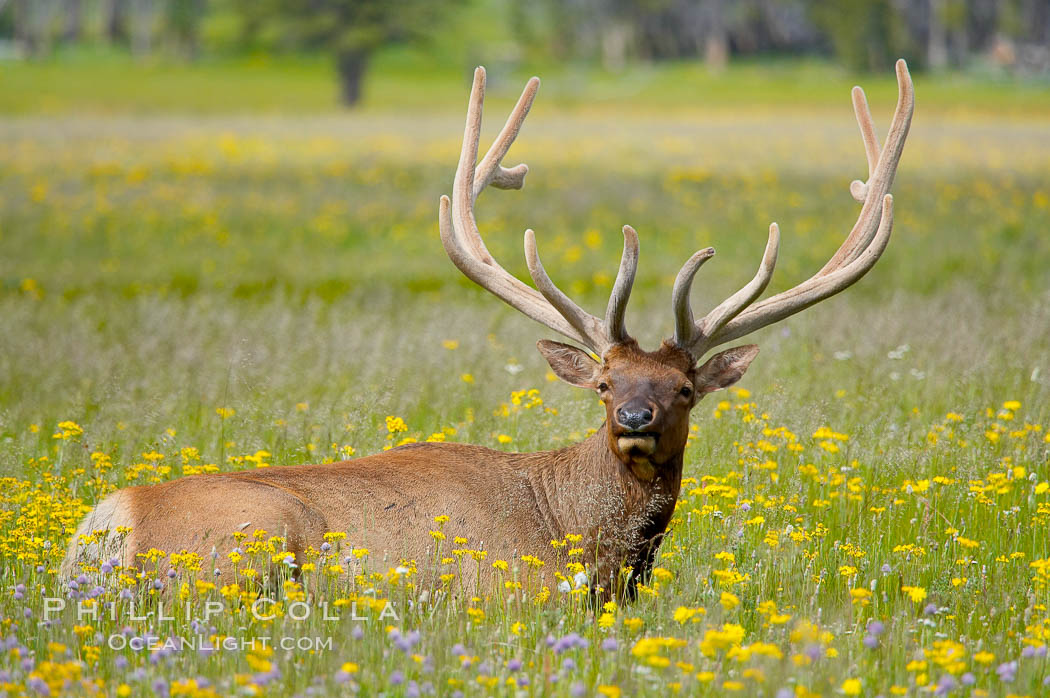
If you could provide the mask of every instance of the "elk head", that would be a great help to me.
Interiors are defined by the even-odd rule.
[[[668,463],[683,451],[686,443],[690,411],[705,394],[725,387],[739,380],[758,351],[754,344],[738,347],[719,353],[699,367],[689,353],[666,341],[656,352],[646,352],[632,339],[612,345],[604,354],[602,361],[597,361],[587,352],[564,343],[542,340],[537,345],[557,376],[572,385],[595,390],[605,406],[609,447],[614,454],[644,479],[651,479],[653,467]]]
[[[676,331],[655,352],[644,351],[625,329],[625,311],[637,269],[639,245],[635,229],[623,226],[624,246],[619,269],[603,320],[584,311],[552,282],[540,260],[533,231],[525,230],[525,254],[534,289],[507,272],[489,253],[479,233],[474,215],[475,200],[488,185],[503,189],[521,189],[528,169],[524,163],[507,169],[501,163],[524,122],[540,83],[532,77],[499,135],[485,155],[477,162],[485,79],[483,67],[475,70],[460,160],[455,176],[452,198],[440,197],[440,227],[442,243],[451,260],[466,276],[520,312],[586,348],[541,339],[537,346],[557,376],[570,384],[596,391],[606,407],[609,449],[642,479],[651,479],[660,466],[680,458],[686,442],[690,409],[707,393],[727,387],[740,379],[759,350],[754,344],[728,349],[698,363],[711,349],[783,319],[847,288],[871,269],[887,245],[892,227],[892,197],[889,193],[910,124],[915,98],[906,65],[902,59],[896,66],[899,90],[898,104],[884,148],[880,148],[863,91],[855,86],[852,100],[868,159],[868,181],[851,183],[851,195],[863,204],[857,222],[843,244],[820,271],[794,288],[756,303],[771,278],[780,244],[777,223],[770,225],[766,249],[754,278],[698,321],[694,318],[689,299],[692,282],[699,268],[714,255],[713,247],[697,251],[679,271],[671,293]]]

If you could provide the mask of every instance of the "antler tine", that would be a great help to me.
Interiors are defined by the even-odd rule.
[[[855,259],[871,242],[877,228],[882,198],[890,190],[909,130],[914,107],[914,89],[905,61],[901,59],[896,62],[899,95],[897,105],[886,140],[885,147],[879,151],[870,114],[864,99],[862,110],[857,110],[857,117],[865,143],[865,148],[869,163],[870,177],[862,186],[850,185],[854,197],[863,192],[863,206],[857,222],[850,234],[826,265],[818,272],[818,276],[823,276]],[[875,166],[871,165],[873,152],[878,154]]]
[[[701,343],[705,337],[711,337],[749,305],[765,290],[773,274],[779,250],[779,229],[776,223],[771,223],[769,230],[769,237],[759,268],[751,281],[716,307],[698,325],[693,319],[689,298],[692,279],[700,265],[715,253],[712,247],[697,253],[680,271],[673,288],[672,299],[676,321],[675,340],[678,345],[686,347]]]
[[[539,86],[539,79],[534,77],[529,80],[515,107],[500,133],[480,163],[474,167],[477,158],[486,83],[486,70],[480,66],[475,71],[470,98],[460,159],[457,169],[453,195],[453,215],[466,210],[470,210],[468,223],[456,229],[457,236],[474,251],[476,257],[486,264],[499,266],[486,248],[473,218],[473,205],[483,189],[490,184],[502,189],[519,189],[523,187],[528,168],[524,163],[510,169],[502,167],[502,160],[513,143],[530,109]],[[463,206],[455,199],[456,191],[471,192],[470,206]]]
[[[508,118],[503,128],[477,167],[475,173],[473,195],[475,201],[485,186],[490,185],[500,189],[522,189],[524,180],[529,168],[523,163],[509,169],[502,166],[502,161],[515,140],[536,96],[540,82],[539,77],[532,77],[527,83],[517,103]]]
[[[757,299],[765,289],[772,278],[779,252],[779,226],[773,222],[769,228],[769,233],[766,247],[758,269],[752,280],[720,304],[705,317],[701,331],[704,336],[713,336],[734,318]]]
[[[453,186],[452,215],[455,221],[462,224],[454,227],[457,239],[469,246],[481,261],[491,265],[494,261],[482,242],[475,223],[472,208],[477,195],[473,193],[476,173],[475,166],[477,159],[480,136],[486,79],[485,69],[479,66],[475,72],[468,104],[468,109],[460,155]]]
[[[629,300],[636,274],[639,255],[639,242],[637,232],[629,225],[625,225],[622,230],[624,238],[624,245],[620,265],[607,307],[605,319],[605,325],[610,339],[616,342],[626,341],[629,337],[625,327],[625,319],[626,307]]]
[[[512,168],[504,168],[501,163],[515,139],[530,109],[539,85],[538,77],[530,79],[500,133],[477,165],[486,77],[484,68],[478,67],[475,72],[464,132],[464,139],[454,181],[452,198],[441,196],[439,215],[441,238],[447,254],[464,275],[528,317],[600,354],[613,344],[627,339],[623,326],[623,308],[630,291],[637,263],[637,239],[630,245],[625,230],[625,251],[610,304],[610,313],[614,320],[612,332],[597,318],[585,312],[554,285],[540,262],[532,230],[525,233],[526,256],[531,275],[539,291],[530,287],[506,271],[489,253],[478,230],[473,209],[479,194],[490,184],[498,188],[522,188],[528,169],[524,163]]]
[[[560,314],[575,329],[580,341],[600,356],[613,343],[601,322],[597,318],[583,310],[553,283],[542,264],[539,257],[534,232],[530,229],[526,229],[524,237],[524,246],[527,265],[531,276],[539,291]]]
[[[442,243],[449,257],[464,275],[525,315],[573,339],[580,341],[572,327],[554,311],[538,292],[510,274],[494,260],[481,239],[473,214],[475,171],[474,164],[477,158],[486,77],[484,68],[479,67],[475,72],[469,103],[462,147],[453,187],[453,202],[446,196],[441,197],[439,219]],[[505,153],[520,127],[532,98],[525,99],[529,91],[533,96],[539,84],[531,81],[518,105],[526,104],[525,109],[516,109],[514,115],[520,114],[520,118],[511,128],[505,127],[503,132],[510,137],[501,139],[501,150],[492,149],[490,154]],[[486,171],[482,170],[480,182],[487,178]]]
[[[880,148],[874,124],[863,88],[859,86],[854,86],[851,93],[854,110],[863,141],[868,164],[868,177],[871,178],[877,165],[880,154]],[[854,180],[850,186],[851,193],[857,201],[861,202],[865,200],[867,186],[865,182],[860,180]]]
[[[869,271],[876,263],[888,244],[893,224],[893,196],[888,194],[883,197],[881,218],[876,234],[871,243],[856,259],[819,279],[820,283],[804,283],[788,292],[766,299],[724,326],[706,347],[705,351],[713,347],[749,334],[783,319],[844,290]]]
[[[439,216],[440,235],[444,247],[451,261],[464,275],[526,316],[576,341],[584,341],[569,323],[562,318],[538,292],[511,275],[495,262],[489,265],[472,256],[461,244],[456,235],[449,196],[440,197]]]
[[[864,144],[869,170],[868,182],[855,181],[850,191],[864,201],[856,224],[838,250],[817,274],[795,287],[751,306],[768,283],[776,261],[779,233],[774,223],[770,229],[770,237],[759,271],[750,283],[710,312],[700,323],[692,323],[692,315],[688,308],[688,280],[683,293],[677,280],[673,294],[676,316],[676,341],[698,358],[713,347],[743,336],[785,318],[841,291],[854,283],[870,270],[886,247],[892,228],[892,197],[889,193],[908,133],[914,109],[914,90],[906,63],[900,59],[896,65],[899,92],[896,110],[883,148],[879,148],[874,126],[863,91],[858,87],[852,93],[854,108]],[[679,275],[680,281],[689,268],[688,262]],[[690,322],[688,331],[682,328],[686,321]],[[690,282],[695,269],[687,275]]]
[[[677,275],[672,289],[672,304],[676,322],[674,338],[676,344],[682,347],[689,347],[693,342],[698,329],[695,323],[689,299],[693,278],[701,266],[716,253],[713,247],[709,247],[697,251],[683,266]]]

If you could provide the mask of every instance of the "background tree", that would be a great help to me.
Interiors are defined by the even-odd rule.
[[[812,15],[815,22],[829,39],[834,52],[846,65],[856,70],[871,71],[886,70],[897,56],[904,56],[914,63],[916,58],[915,52],[906,50],[906,42],[902,36],[900,16],[898,5],[890,0],[818,0],[812,6]]]
[[[459,4],[456,0],[236,0],[243,18],[246,38],[273,42],[288,47],[326,50],[334,55],[344,103],[354,106],[360,99],[364,75],[371,57],[379,48],[394,42],[425,41],[437,30],[450,9]]]
[[[274,53],[281,50],[333,57],[343,101],[352,105],[360,101],[365,74],[376,53],[396,43],[424,45],[414,56],[446,69],[485,61],[496,75],[545,64],[598,64],[612,72],[645,62],[704,60],[715,69],[744,56],[820,55],[853,70],[886,72],[896,57],[905,56],[913,68],[994,70],[1033,76],[1050,76],[1050,0],[171,0],[0,0],[0,54],[45,60],[56,46],[104,44],[107,51],[152,58]]]
[[[189,58],[195,58],[200,48],[200,33],[202,21],[205,14],[205,0],[168,0],[165,16],[165,32],[178,53]]]

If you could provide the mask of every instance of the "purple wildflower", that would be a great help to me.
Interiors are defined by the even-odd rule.
[[[958,683],[954,677],[950,674],[943,674],[939,680],[934,690],[934,695],[942,696],[946,695],[958,687]]]
[[[615,637],[606,637],[601,644],[601,648],[606,651],[614,651],[618,649],[618,643]]]
[[[46,682],[41,677],[32,677],[26,682],[26,686],[35,692],[41,695],[46,696],[50,695],[50,690]]]
[[[559,654],[571,649],[578,648],[583,649],[589,646],[589,641],[574,632],[566,635],[556,641],[553,648],[555,652]]]

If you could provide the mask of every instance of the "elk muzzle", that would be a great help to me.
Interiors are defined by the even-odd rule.
[[[636,399],[629,401],[615,410],[616,423],[619,427],[617,438],[617,444],[621,453],[632,459],[647,459],[656,449],[656,444],[659,434],[651,430],[654,420],[654,411],[650,406],[641,400]]]

